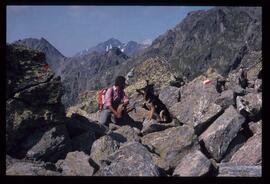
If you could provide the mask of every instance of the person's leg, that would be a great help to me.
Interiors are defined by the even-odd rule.
[[[101,111],[100,118],[99,124],[100,122],[100,124],[108,126],[111,115],[111,113],[109,109],[105,109]]]

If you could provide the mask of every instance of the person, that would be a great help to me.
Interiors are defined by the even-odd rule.
[[[125,77],[121,76],[117,76],[115,80],[115,84],[112,87],[108,88],[105,94],[105,98],[100,117],[100,121],[99,123],[106,126],[109,126],[110,121],[111,122],[115,124],[120,123],[118,122],[124,121],[127,113],[135,109],[134,107],[132,108],[128,108],[129,101],[126,95],[125,94],[124,89],[126,85],[126,81]]]

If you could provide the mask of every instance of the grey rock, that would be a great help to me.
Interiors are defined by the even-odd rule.
[[[61,160],[57,161],[56,166],[61,170],[62,170],[61,174],[64,176],[92,176],[94,172],[94,168],[89,164],[89,156],[82,152],[74,151],[76,152],[72,152],[68,153],[65,159],[66,160]]]
[[[180,160],[187,154],[199,148],[197,137],[194,133],[194,129],[193,128],[186,125],[182,126],[176,127],[165,129],[167,130],[151,133],[144,136],[143,135],[142,142],[143,144],[153,148],[154,152],[160,155],[159,166],[164,169],[167,170],[170,168],[175,168]]]
[[[262,158],[262,138],[261,134],[256,134],[247,140],[247,142],[234,154],[229,162],[232,163],[239,165],[256,165],[261,164]]]
[[[60,176],[61,174],[61,173],[56,171],[56,169],[54,170],[49,169],[47,165],[52,165],[40,162],[36,162],[24,160],[20,160],[14,159],[6,169],[6,175],[11,176],[19,176],[17,175],[24,176]],[[53,167],[55,166],[50,166]]]
[[[238,96],[236,99],[237,109],[239,112],[248,118],[252,120],[260,116],[260,114],[262,106],[262,94],[260,93],[257,94],[253,93],[248,93],[248,94],[242,97]]]
[[[167,108],[169,108],[174,104],[180,101],[180,89],[176,87],[171,86],[167,86],[169,87],[166,87],[162,90],[161,91],[159,95],[159,99],[165,104]]]
[[[149,133],[160,131],[164,130],[173,126],[172,124],[163,124],[159,123],[155,120],[151,119],[153,120],[145,120],[143,123],[143,127],[141,131],[142,134],[145,135]]]
[[[199,135],[211,124],[214,120],[215,119],[223,112],[221,106],[218,105],[214,103],[212,103],[207,107],[202,107],[201,103],[193,109],[196,111],[194,112],[193,123],[192,122],[196,134]]]
[[[148,151],[144,146],[137,142],[128,142],[128,143],[124,145],[117,151],[108,157],[109,162],[111,163],[103,168],[101,168],[99,175],[102,176],[158,176],[160,175],[159,171],[157,167],[154,163],[152,159],[151,155]]]
[[[122,143],[131,141],[135,141],[139,142],[140,141],[140,137],[138,136],[138,132],[133,128],[130,126],[127,125],[123,126],[116,130],[108,134],[110,136],[115,140]]]
[[[216,90],[214,83],[202,84],[205,78],[201,76],[188,83],[182,87],[181,100],[180,102],[174,104],[169,110],[171,112],[172,116],[177,118],[181,122],[185,124],[189,124],[191,126],[195,127],[199,124],[203,124],[209,121],[219,113],[221,109],[216,105],[213,104],[217,98],[220,94]],[[214,80],[218,74],[214,72],[209,75],[209,80]]]
[[[81,115],[77,114],[72,114],[70,118],[65,119],[66,124],[70,137],[74,137],[79,135],[83,133],[84,132],[94,132],[94,133],[97,139],[98,138],[104,135],[105,135],[106,129],[106,127],[96,122],[89,121],[87,118]]]
[[[260,79],[256,79],[254,85],[255,90],[258,92],[262,92],[262,80]]]
[[[20,147],[21,147],[20,151],[26,151],[26,158],[30,159],[47,161],[51,162],[55,162],[66,154],[71,150],[71,146],[69,138],[66,129],[64,125],[58,125],[60,126],[56,126],[46,129],[48,130],[35,131],[31,134],[29,134],[25,141],[21,143]]]
[[[223,91],[220,96],[220,97],[217,98],[215,102],[215,103],[219,105],[224,109],[228,108],[231,105],[235,106],[236,104],[236,95],[234,91],[232,90],[225,90],[227,91]]]
[[[235,138],[231,141],[225,154],[224,155],[224,156],[221,161],[223,163],[229,162],[229,161],[234,154],[238,151],[240,147],[244,145],[248,138],[247,137],[244,133],[243,131],[240,131]]]
[[[251,122],[247,125],[249,125],[249,129],[251,130],[253,134],[261,134],[262,132],[262,121],[261,120],[257,122]]]
[[[232,164],[220,164],[219,167],[219,172],[218,177],[261,177],[262,175],[262,170],[261,166],[251,166],[239,165],[239,166]]]
[[[91,153],[90,156],[91,158],[96,164],[101,165],[101,160],[106,160],[107,156],[113,153],[120,147],[120,143],[114,140],[113,139],[111,136],[106,135],[104,136],[103,136],[94,142],[91,149]]]
[[[230,143],[240,130],[242,124],[244,123],[245,119],[242,115],[237,112],[233,106],[231,106],[227,109],[226,109],[224,113],[202,134],[199,139],[203,141],[208,152],[212,155],[214,159],[219,160],[222,158],[228,147]]]
[[[87,154],[89,155],[90,153],[91,148],[93,143],[96,139],[94,132],[85,132],[81,134],[72,138],[71,137],[72,150],[75,151],[82,151]]]
[[[183,157],[183,158],[177,166],[174,171],[173,175],[176,176],[191,176],[189,177],[196,176],[203,176],[207,174],[209,172],[211,164],[210,160],[206,158],[206,156],[201,153],[202,152],[198,150],[193,152],[192,152]]]

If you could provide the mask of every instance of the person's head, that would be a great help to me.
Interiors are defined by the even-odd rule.
[[[126,80],[125,77],[121,76],[117,76],[115,80],[115,86],[118,86],[120,89],[124,89],[126,84]]]

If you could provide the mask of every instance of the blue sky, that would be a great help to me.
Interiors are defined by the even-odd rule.
[[[6,33],[7,41],[10,43],[17,40],[31,37],[34,38],[39,38],[43,37],[56,47],[60,52],[66,56],[72,56],[84,49],[89,48],[107,40],[110,38],[115,38],[125,43],[132,40],[140,43],[154,39],[179,23],[186,15],[190,11],[213,8],[212,7],[186,6],[7,6],[7,29]]]

